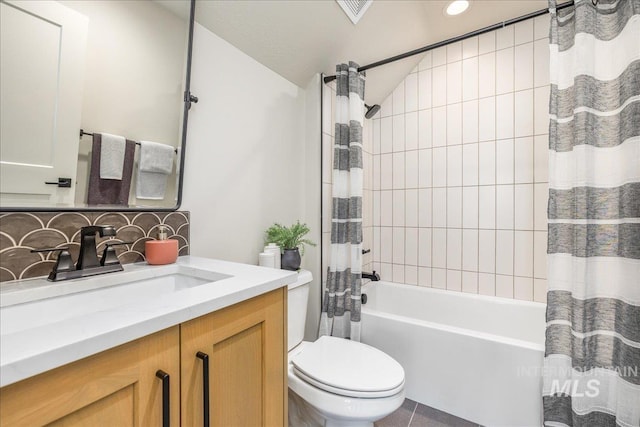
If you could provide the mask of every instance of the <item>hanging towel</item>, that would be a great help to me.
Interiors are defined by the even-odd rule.
[[[141,199],[160,200],[164,199],[166,190],[168,176],[172,172],[175,154],[174,147],[164,144],[148,141],[140,141],[140,153],[136,191],[136,198]]]
[[[93,140],[87,201],[88,205],[111,205],[128,206],[128,202],[133,169],[135,150],[135,141],[126,140],[125,146],[121,180],[107,179],[101,179],[100,175],[102,135],[99,133],[93,133]]]
[[[123,172],[125,153],[125,138],[121,136],[102,133],[101,149],[100,154],[100,179],[109,179],[122,180]]]

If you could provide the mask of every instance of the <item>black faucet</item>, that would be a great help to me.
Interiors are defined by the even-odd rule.
[[[369,279],[372,281],[380,281],[380,276],[374,269],[373,273],[364,273],[364,271],[361,275],[362,279]]]
[[[76,266],[76,270],[82,270],[94,267],[99,267],[100,263],[97,256],[97,251],[95,237],[98,232],[100,237],[111,236],[116,236],[116,231],[114,227],[109,225],[104,226],[87,226],[81,228],[81,244],[79,256]]]

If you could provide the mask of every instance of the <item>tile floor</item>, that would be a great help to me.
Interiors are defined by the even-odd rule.
[[[403,405],[397,410],[385,418],[375,423],[375,427],[480,427],[479,425],[438,410],[418,403],[409,399],[405,399]]]

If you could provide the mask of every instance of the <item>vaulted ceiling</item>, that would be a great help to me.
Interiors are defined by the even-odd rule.
[[[245,0],[236,1],[198,0],[195,19],[207,28],[256,60],[297,85],[305,87],[315,73],[333,74],[336,63],[352,60],[363,65],[542,9],[548,6],[547,0],[471,0],[471,6],[464,14],[454,17],[445,16],[444,9],[449,2],[437,0],[375,0],[357,25],[353,24],[334,0]],[[380,103],[419,62],[422,54],[367,71],[366,103]]]

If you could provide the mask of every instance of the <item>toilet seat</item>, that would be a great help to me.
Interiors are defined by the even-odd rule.
[[[290,359],[294,373],[297,377],[311,385],[327,392],[347,397],[366,398],[378,398],[392,396],[400,392],[404,386],[404,370],[398,362],[380,350],[362,343],[329,336],[322,336],[317,341],[310,343],[301,351]]]

